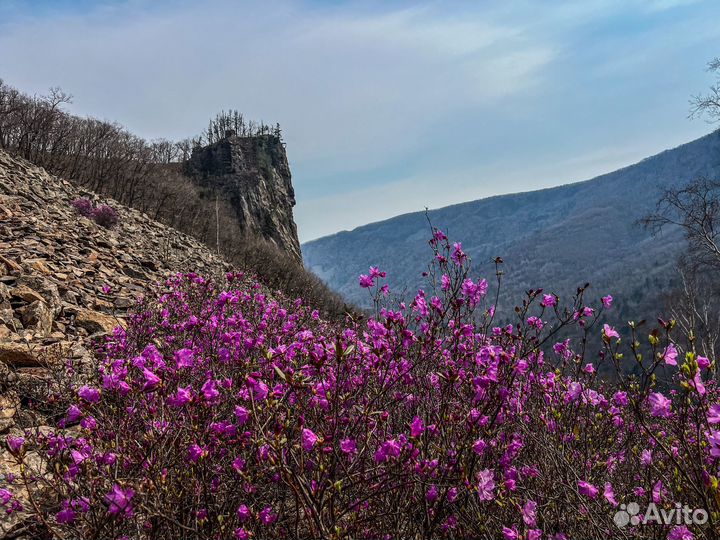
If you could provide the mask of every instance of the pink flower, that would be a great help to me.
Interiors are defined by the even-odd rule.
[[[451,281],[450,277],[446,274],[443,274],[441,278],[441,288],[444,292],[445,291],[449,290],[451,286]]]
[[[236,539],[241,540],[249,540],[251,537],[251,533],[244,528],[236,528],[234,532],[234,535]]]
[[[695,374],[693,378],[689,383],[691,387],[695,389],[700,396],[704,396],[706,392],[705,386],[702,380],[700,370],[698,369]]]
[[[651,393],[648,398],[648,403],[651,409],[651,415],[654,417],[667,417],[671,416],[671,400],[667,398],[661,393]]]
[[[381,463],[400,456],[402,449],[401,445],[394,439],[384,441],[375,453],[374,458],[376,462]]]
[[[613,338],[620,339],[620,336],[618,332],[612,327],[607,324],[603,324],[603,333],[605,337],[609,338]]]
[[[104,499],[108,506],[108,512],[112,515],[121,515],[125,517],[132,517],[133,513],[133,509],[131,501],[135,493],[133,489],[129,488],[122,489],[118,484],[114,484],[111,492],[106,495]]]
[[[552,307],[556,305],[557,305],[557,298],[555,295],[551,294],[544,294],[542,299],[541,304],[544,307]]]
[[[710,365],[711,364],[710,360],[706,357],[702,356],[698,356],[697,359],[698,366],[700,370],[707,369]]]
[[[237,512],[238,519],[242,522],[244,522],[251,518],[252,516],[250,509],[244,504],[243,504],[238,507]]]
[[[246,424],[250,416],[250,412],[244,407],[240,406],[236,406],[234,413],[236,417],[239,426]]]
[[[711,432],[706,432],[706,435],[711,446],[710,451],[710,455],[715,458],[720,458],[720,431],[714,430],[709,431]]]
[[[664,488],[662,480],[659,480],[653,487],[651,494],[653,502],[657,504],[661,503]]]
[[[208,451],[204,448],[195,443],[188,448],[188,460],[194,463],[198,463],[200,460],[208,455]]]
[[[78,394],[80,398],[89,403],[98,403],[100,400],[100,392],[98,389],[85,385],[78,390]]]
[[[604,490],[603,494],[606,500],[613,506],[618,506],[618,503],[615,497],[613,488],[610,482],[606,482],[604,486]]]
[[[651,465],[652,463],[652,451],[649,449],[645,449],[641,451],[641,456],[640,460],[642,465],[646,466],[646,467]]]
[[[62,509],[56,514],[56,518],[58,523],[65,524],[72,524],[75,520],[77,516],[71,507],[69,501],[63,501],[62,505]]]
[[[504,540],[519,540],[520,536],[515,525],[511,528],[503,526],[502,532]]]
[[[175,407],[181,407],[191,401],[193,396],[191,385],[186,387],[178,387],[176,394],[168,397],[167,401],[170,406]]]
[[[460,267],[467,259],[467,255],[462,251],[462,243],[458,242],[453,244],[453,252],[451,255],[451,259]]]
[[[695,536],[685,525],[674,526],[670,531],[667,536],[667,540],[694,540]]]
[[[720,404],[714,404],[710,406],[707,418],[708,423],[713,424],[720,424]]]
[[[340,448],[343,453],[347,454],[351,454],[357,452],[357,446],[355,441],[351,439],[347,438],[348,439],[343,439],[340,443]]]
[[[146,368],[143,368],[143,374],[145,381],[142,390],[146,392],[151,392],[155,390],[159,386],[161,379],[154,373]]]
[[[374,281],[372,277],[364,274],[359,275],[359,283],[360,287],[365,288],[370,288],[374,286]]]
[[[541,540],[542,536],[542,530],[538,529],[529,529],[527,535],[527,539],[530,540]]]
[[[675,346],[672,343],[668,345],[663,353],[663,358],[666,364],[669,365],[676,366],[677,362],[678,352]]]
[[[479,455],[481,455],[486,447],[487,446],[486,442],[482,439],[477,439],[473,444],[472,448],[475,453]]]
[[[304,451],[308,452],[312,451],[314,447],[318,442],[319,438],[314,432],[307,428],[303,428],[301,435],[301,441],[302,447]]]
[[[523,520],[527,526],[531,527],[536,525],[537,513],[536,515],[537,507],[537,503],[532,500],[528,500],[522,508],[522,512]]]
[[[262,401],[266,399],[269,393],[269,389],[265,383],[252,377],[248,377],[247,380],[248,386],[251,388],[254,400],[258,401]]]
[[[6,442],[10,452],[16,455],[20,453],[23,449],[25,441],[24,437],[20,437],[6,436]]]
[[[240,473],[245,469],[246,462],[242,457],[238,456],[233,460],[232,465],[233,469],[239,474]]]
[[[277,515],[272,513],[272,507],[265,507],[260,513],[258,517],[262,524],[267,525],[274,523],[277,519]]]
[[[598,488],[591,484],[583,480],[578,481],[578,487],[580,494],[592,499],[596,498],[599,492]]]
[[[494,479],[494,472],[488,469],[478,472],[478,496],[481,501],[489,501],[495,498],[494,491],[496,485]]]
[[[220,395],[220,393],[217,388],[217,382],[213,379],[208,379],[201,388],[201,391],[205,400],[209,402],[215,402]]]
[[[606,309],[610,309],[613,301],[613,297],[610,295],[608,295],[601,298],[601,301],[603,305]]]
[[[410,431],[411,437],[416,438],[420,437],[425,430],[424,424],[421,418],[415,416],[410,426]]]
[[[184,348],[179,350],[174,353],[174,358],[178,369],[187,368],[193,367],[194,363],[194,355],[193,351],[189,349]]]
[[[80,419],[83,415],[80,409],[75,405],[71,405],[68,409],[65,421],[68,422],[73,423]]]
[[[627,393],[623,391],[617,391],[613,396],[613,401],[617,406],[622,407],[627,406],[629,402],[628,400]]]
[[[431,504],[435,502],[438,498],[438,496],[439,496],[437,487],[433,484],[428,490],[426,493],[426,500]]]

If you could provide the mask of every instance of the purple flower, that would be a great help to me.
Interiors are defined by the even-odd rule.
[[[234,536],[239,540],[249,540],[251,537],[251,533],[249,532],[244,528],[236,528],[234,532]]]
[[[176,407],[181,407],[190,402],[193,397],[192,389],[191,385],[186,387],[178,387],[176,394],[168,397],[167,400],[169,406]]]
[[[494,472],[488,469],[478,472],[478,496],[481,501],[488,501],[493,500],[495,496],[494,493],[495,485],[494,476]]]
[[[481,455],[484,451],[487,445],[487,443],[482,439],[478,439],[473,443],[472,448],[473,450],[476,454]]]
[[[677,362],[678,352],[676,348],[673,344],[669,344],[663,353],[663,359],[667,365],[676,366]]]
[[[25,443],[25,439],[23,437],[19,437],[7,436],[6,441],[8,447],[11,452],[16,455],[20,453],[23,449]]]
[[[347,438],[340,441],[340,448],[343,453],[348,454],[354,454],[357,450],[357,445],[355,441],[351,439]]]
[[[551,294],[544,294],[542,299],[541,304],[544,307],[552,307],[556,305],[557,305],[557,298],[555,295]]]
[[[68,422],[73,423],[80,419],[83,415],[80,409],[75,405],[71,405],[68,409],[65,421]]]
[[[97,223],[103,227],[112,228],[119,222],[119,216],[116,210],[107,205],[100,205],[92,211],[92,219]]]
[[[531,527],[535,526],[537,517],[537,503],[532,500],[528,500],[522,508],[522,512],[523,520],[527,526]]]
[[[610,295],[608,295],[601,298],[601,301],[603,305],[606,309],[610,309],[613,301],[613,297]]]
[[[266,384],[261,381],[256,379],[252,377],[247,377],[247,383],[250,388],[252,392],[253,398],[256,401],[261,401],[265,400],[268,396],[269,390]]]
[[[91,217],[93,212],[93,204],[89,199],[85,198],[80,198],[72,201],[71,204],[76,210],[80,215],[87,217]]]
[[[428,490],[426,493],[426,500],[431,504],[435,502],[438,498],[438,496],[439,496],[437,487],[433,484]]]
[[[362,273],[359,277],[359,283],[360,287],[365,288],[369,288],[373,287],[374,283],[373,277],[363,274]]]
[[[620,337],[619,333],[612,327],[607,324],[603,324],[603,333],[606,338],[611,339],[609,338],[614,338],[619,339]]]
[[[422,419],[416,416],[415,416],[410,426],[410,433],[411,437],[416,438],[420,437],[425,430],[425,427]]]
[[[519,540],[520,536],[516,526],[512,526],[511,528],[503,526],[502,531],[504,540]]]
[[[273,523],[277,520],[277,515],[272,513],[272,507],[265,507],[260,513],[258,517],[260,521],[263,525],[269,525]]]
[[[201,391],[205,400],[209,402],[214,402],[219,398],[220,394],[217,388],[217,382],[213,379],[209,379],[202,385]]]
[[[174,358],[178,369],[187,368],[192,368],[194,364],[194,354],[192,350],[185,348],[179,350],[174,353]]]
[[[71,507],[69,501],[63,501],[62,505],[62,509],[56,514],[56,518],[58,523],[65,524],[72,524],[75,520],[77,516]]]
[[[694,540],[695,536],[685,525],[674,526],[670,531],[667,536],[667,540]]]
[[[132,517],[133,513],[133,509],[131,501],[135,493],[132,488],[123,488],[117,484],[114,484],[111,492],[106,495],[104,499],[108,506],[108,512],[112,515],[120,515],[126,517]]]
[[[201,459],[208,455],[208,451],[204,448],[199,446],[196,442],[188,448],[188,460],[194,462],[192,463],[197,463]]]
[[[161,379],[154,373],[147,368],[143,368],[143,374],[145,382],[142,388],[143,392],[151,392],[155,390],[159,386]]]
[[[252,517],[251,511],[250,511],[249,507],[244,504],[242,504],[238,507],[237,512],[238,519],[242,522],[244,522],[248,520]]]
[[[606,482],[604,486],[604,490],[603,494],[606,500],[614,507],[618,506],[618,503],[615,497],[614,493],[613,488],[610,482]]]
[[[667,398],[661,393],[651,393],[648,398],[648,403],[651,409],[651,415],[654,417],[663,417],[663,418],[671,416],[671,400]]]
[[[578,487],[580,494],[592,499],[596,498],[599,492],[598,488],[586,481],[580,480],[578,483]]]
[[[232,465],[233,469],[239,474],[240,473],[245,469],[246,462],[242,457],[238,456],[233,460]]]
[[[239,426],[246,424],[250,416],[250,412],[244,407],[240,406],[236,406],[234,412]]]
[[[301,435],[301,444],[304,451],[308,452],[312,451],[315,446],[318,442],[319,438],[314,432],[307,428],[303,428]]]
[[[714,404],[710,406],[707,418],[708,423],[713,424],[720,424],[720,404]]]
[[[84,385],[78,391],[78,396],[88,403],[98,403],[100,399],[100,392],[98,389]]]

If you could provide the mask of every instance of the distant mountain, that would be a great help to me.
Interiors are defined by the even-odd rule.
[[[667,229],[655,238],[636,221],[653,210],[663,188],[685,184],[701,175],[720,177],[720,130],[694,141],[646,159],[636,164],[587,181],[537,191],[493,197],[431,210],[428,214],[433,225],[449,233],[452,240],[461,241],[464,249],[472,257],[475,272],[490,281],[493,276],[493,260],[497,255],[504,259],[505,278],[500,305],[506,313],[521,300],[524,290],[541,287],[563,296],[571,295],[577,287],[590,281],[593,297],[610,292],[617,298],[616,318],[654,317],[659,306],[657,298],[671,287],[675,278],[675,260],[685,244],[680,231]],[[359,288],[357,279],[372,263],[387,271],[391,288],[409,293],[423,285],[422,272],[431,256],[428,244],[430,229],[424,212],[415,212],[308,242],[302,246],[305,265],[351,302],[368,305],[368,291]]]

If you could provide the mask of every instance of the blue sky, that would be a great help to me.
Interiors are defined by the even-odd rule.
[[[237,108],[250,117],[283,125],[297,196],[296,219],[302,241],[403,213],[504,193],[530,190],[585,179],[620,167],[710,132],[712,125],[686,119],[689,95],[704,91],[713,80],[704,70],[707,61],[720,54],[720,3],[715,0],[451,1],[417,2],[274,1],[64,0],[0,0],[0,78],[24,91],[38,94],[57,84],[74,95],[73,112],[117,121],[145,138],[181,138],[198,133],[218,109]]]

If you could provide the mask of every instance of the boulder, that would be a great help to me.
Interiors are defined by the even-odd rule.
[[[78,307],[75,322],[76,326],[85,329],[91,334],[111,334],[115,327],[120,326],[125,326],[124,321],[115,317],[100,312]]]
[[[35,330],[36,334],[42,337],[48,336],[52,332],[53,314],[44,301],[36,301],[17,310],[21,317],[21,320],[25,329],[30,329]]]
[[[40,365],[37,357],[34,351],[26,344],[3,341],[0,344],[0,361],[11,367],[32,367]]]

